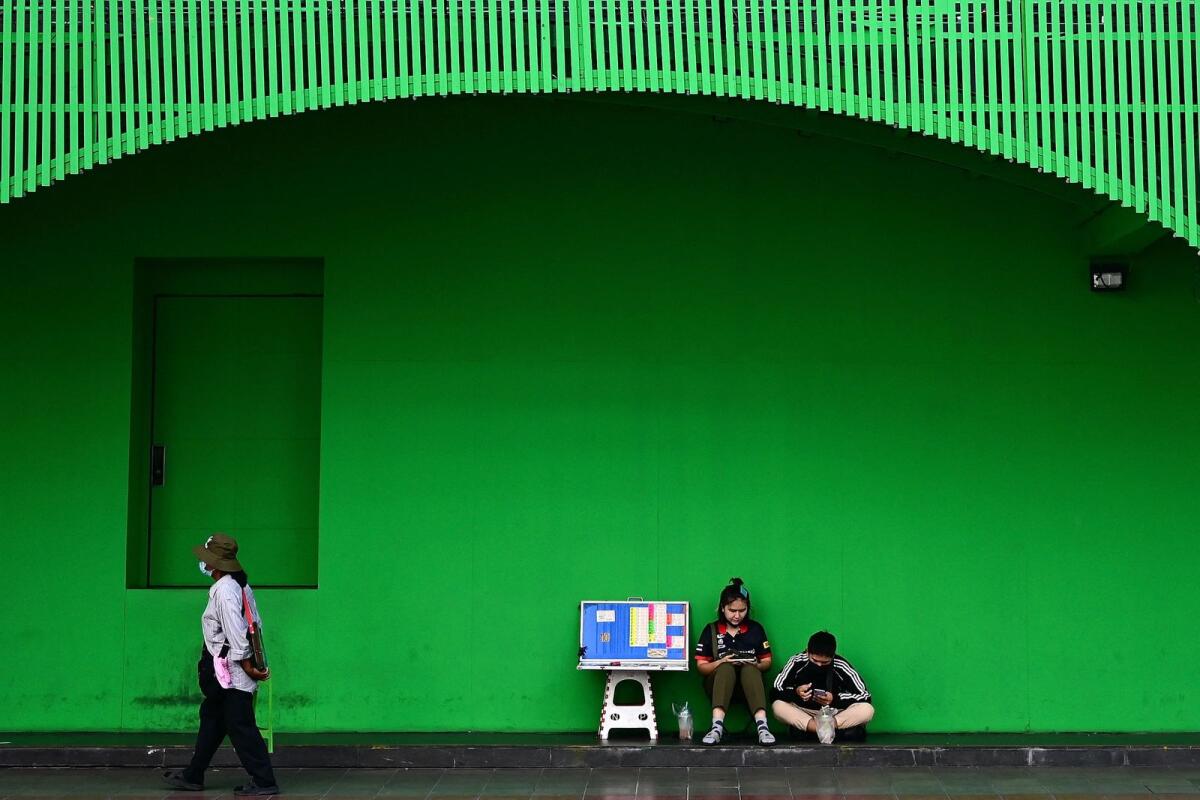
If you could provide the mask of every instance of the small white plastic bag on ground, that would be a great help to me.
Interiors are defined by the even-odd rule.
[[[681,741],[691,741],[693,737],[693,731],[694,721],[686,701],[681,707],[672,704],[672,708],[677,717],[679,732],[679,737]]]
[[[817,737],[821,744],[831,744],[834,740],[836,733],[836,722],[835,718],[836,714],[835,710],[829,706],[825,706],[821,708],[817,718]]]

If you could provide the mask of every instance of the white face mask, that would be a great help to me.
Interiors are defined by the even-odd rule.
[[[211,577],[213,572],[212,568],[208,566],[205,562],[199,560],[198,564],[200,572],[206,576]],[[211,543],[213,538],[211,535],[206,541],[204,546],[207,550]]]

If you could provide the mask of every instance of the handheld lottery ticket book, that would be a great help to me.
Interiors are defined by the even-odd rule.
[[[687,602],[674,602],[628,600],[624,601],[581,601],[579,669],[606,670],[643,670],[686,671],[689,667],[689,607]]]

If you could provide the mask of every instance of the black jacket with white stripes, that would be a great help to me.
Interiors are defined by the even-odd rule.
[[[811,683],[818,691],[833,691],[834,697],[832,704],[835,708],[842,709],[859,702],[871,702],[871,696],[863,680],[849,662],[837,654],[829,666],[820,666],[810,661],[807,651],[793,656],[775,680],[772,689],[772,700],[781,700],[816,710],[821,705],[814,701],[803,701],[797,693],[797,687]]]

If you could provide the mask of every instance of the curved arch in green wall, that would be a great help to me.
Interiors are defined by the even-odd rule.
[[[732,97],[815,109],[880,122],[961,144],[1053,174],[1110,198],[1200,247],[1197,21],[1194,5],[1170,0],[482,0],[128,0],[104,2],[4,0],[0,4],[0,203],[71,175],[162,142],[256,119],[369,101],[473,93],[642,92]]]

